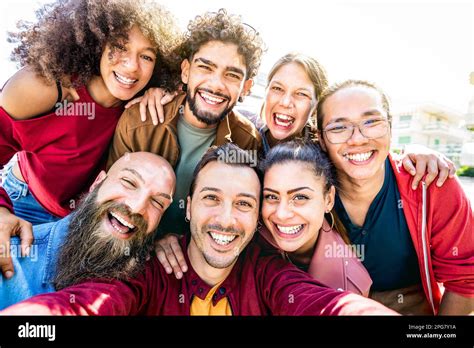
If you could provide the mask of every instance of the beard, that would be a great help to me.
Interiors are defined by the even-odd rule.
[[[218,269],[224,269],[233,265],[241,253],[249,243],[251,239],[246,240],[244,244],[238,245],[226,256],[222,256],[220,257],[215,254],[206,251],[209,247],[205,241],[207,233],[204,231],[212,230],[230,233],[234,233],[238,235],[241,240],[245,237],[245,232],[241,230],[231,227],[225,228],[218,224],[209,224],[199,227],[191,219],[190,226],[191,234],[197,247],[198,248],[207,264],[212,267]]]
[[[54,283],[56,290],[61,289],[94,278],[125,280],[134,276],[143,269],[148,255],[153,245],[153,233],[147,233],[148,225],[140,214],[132,214],[126,205],[111,201],[99,204],[97,200],[97,192],[101,185],[98,185],[83,201],[73,214],[68,233],[59,255]],[[116,211],[129,220],[135,226],[132,237],[128,240],[123,240],[115,237],[103,227],[104,220],[109,218],[109,211]]]
[[[216,115],[212,112],[200,109],[197,105],[196,100],[198,90],[194,90],[188,89],[186,96],[186,101],[188,104],[190,109],[195,117],[201,122],[207,125],[215,125],[222,121],[232,110],[236,103],[229,104],[230,98],[223,94],[217,92],[213,92],[207,89],[201,88],[200,90],[210,93],[225,99],[228,105],[220,114]]]

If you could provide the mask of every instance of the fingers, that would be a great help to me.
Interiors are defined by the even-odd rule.
[[[2,233],[2,235],[0,239],[0,269],[3,275],[8,279],[12,277],[14,273],[13,263],[11,258],[10,255],[10,234]]]
[[[186,262],[184,256],[183,252],[180,246],[177,238],[173,240],[172,240],[170,244],[173,252],[179,265],[182,272],[184,273],[188,270]]]
[[[437,160],[437,166],[439,170],[438,181],[437,179],[436,185],[437,187],[441,187],[447,179],[451,177],[451,171],[456,168],[455,167],[454,163],[446,157],[442,155],[440,155]],[[455,174],[455,169],[454,172]]]
[[[175,254],[169,245],[167,245],[163,247],[164,251],[165,251],[166,257],[177,279],[181,279],[183,275],[182,271]]]
[[[162,104],[161,103],[157,103],[155,107],[158,114],[159,122],[162,123],[164,122],[164,108]],[[158,124],[158,120],[157,123],[154,125]]]
[[[126,110],[127,109],[136,104],[140,102],[144,98],[142,97],[137,97],[130,101],[125,105]]]
[[[140,113],[141,121],[144,122],[146,121],[146,114],[147,98],[143,97],[143,98],[139,105],[139,109]]]
[[[402,161],[402,163],[406,171],[408,171],[412,176],[416,174],[416,170],[414,165],[410,157],[409,156],[405,156]]]
[[[416,163],[416,172],[413,179],[412,186],[412,190],[416,190],[420,182],[425,174],[427,166],[427,162],[425,158],[419,158]]]
[[[20,228],[19,235],[21,242],[21,253],[23,257],[25,257],[29,255],[30,248],[34,238],[33,235],[32,227],[31,223],[28,222],[23,220],[20,224]]]
[[[158,123],[158,117],[155,104],[155,100],[153,96],[149,98],[148,99],[148,105],[147,105],[149,113],[150,113],[153,125],[155,125],[155,127]],[[158,103],[159,107],[163,107],[159,104]]]
[[[435,180],[438,175],[439,170],[438,169],[438,162],[437,158],[431,158],[431,156],[428,160],[427,169],[427,174],[425,178],[425,182],[428,187],[434,180]]]
[[[455,164],[450,159],[445,156],[442,156],[442,158],[447,164],[449,168],[449,178],[453,178],[455,176],[457,169]]]
[[[155,251],[156,254],[158,259],[164,268],[167,274],[171,274],[173,271],[168,261],[164,250],[160,245],[156,244]]]
[[[169,93],[165,93],[162,99],[161,100],[161,105],[165,105],[172,101],[177,96],[178,92],[174,91],[176,92]]]

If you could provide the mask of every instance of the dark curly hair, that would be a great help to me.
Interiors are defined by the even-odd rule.
[[[156,48],[157,56],[153,77],[148,86],[158,86],[174,90],[179,82],[179,58],[175,53],[176,47],[182,44],[182,37],[173,16],[160,5],[142,0],[59,0],[53,3],[48,4],[36,11],[37,22],[31,23],[22,21],[17,24],[19,31],[15,33],[8,33],[8,41],[19,45],[12,51],[11,59],[18,62],[20,67],[28,66],[49,82],[61,80],[65,76],[75,76],[74,86],[84,84],[95,75],[100,75],[100,60],[107,43],[114,50],[128,40],[128,33],[133,25],[137,26]]]
[[[258,32],[252,27],[242,22],[241,17],[236,15],[228,14],[225,9],[221,9],[217,12],[208,12],[203,15],[197,17],[189,23],[187,28],[186,41],[184,44],[182,53],[185,58],[191,59],[201,46],[211,41],[221,41],[227,43],[235,43],[238,47],[238,52],[244,57],[247,70],[246,73],[246,80],[256,76],[261,62],[261,57],[265,50],[265,45]]]

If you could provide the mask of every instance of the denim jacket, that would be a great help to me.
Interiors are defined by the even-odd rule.
[[[34,240],[30,248],[30,252],[29,256],[21,257],[20,241],[19,237],[12,237],[10,249],[14,267],[14,274],[12,278],[7,279],[0,275],[0,309],[4,308],[38,294],[47,293],[55,291],[54,287],[52,282],[54,278],[59,251],[67,234],[68,229],[71,217],[68,216],[58,221],[34,226],[33,229]]]

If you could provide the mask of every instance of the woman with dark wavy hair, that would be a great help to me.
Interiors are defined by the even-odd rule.
[[[172,59],[174,50],[182,41],[172,16],[159,5],[145,1],[127,0],[60,0],[37,11],[37,23],[19,23],[19,33],[10,33],[10,41],[18,43],[12,55],[22,68],[7,81],[0,94],[0,166],[5,166],[0,194],[0,267],[7,277],[12,275],[13,269],[8,253],[10,236],[18,235],[22,236],[22,253],[27,253],[27,246],[31,240],[31,225],[54,221],[68,214],[75,207],[77,198],[85,191],[104,164],[104,155],[112,138],[118,120],[123,111],[123,104],[149,85],[171,89],[175,86],[179,61]]]

